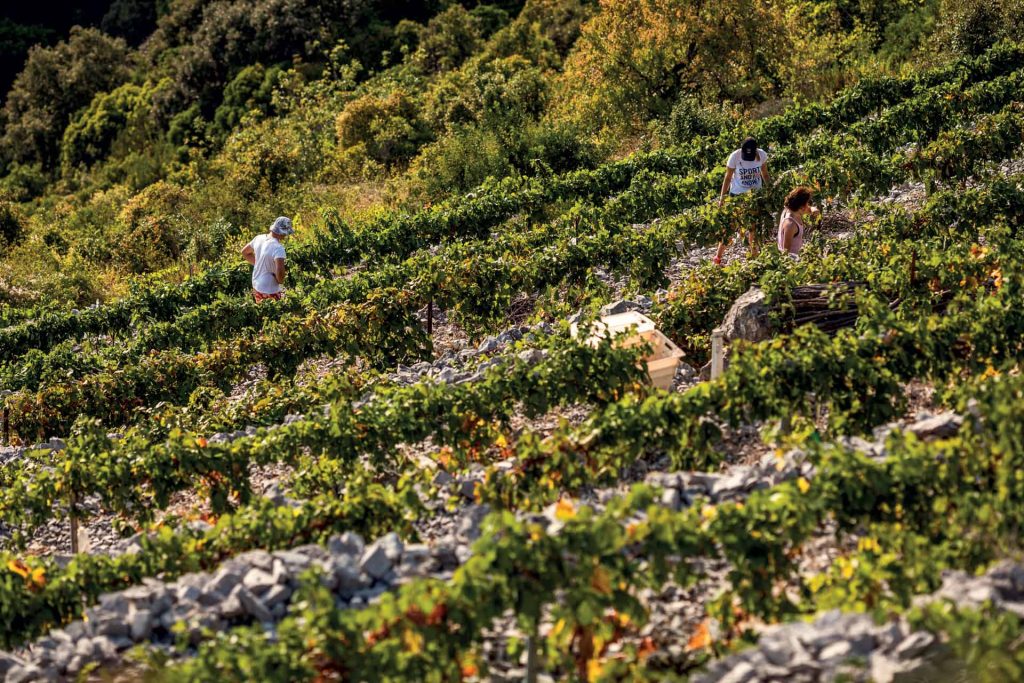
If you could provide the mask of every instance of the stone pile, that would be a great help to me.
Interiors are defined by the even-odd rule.
[[[801,622],[772,626],[763,630],[755,647],[715,662],[693,680],[697,683],[749,683],[847,680],[853,682],[867,682],[969,680],[964,663],[957,660],[935,634],[923,630],[912,631],[905,618],[878,624],[865,614],[844,614],[835,610],[822,614],[811,623]],[[934,593],[916,598],[914,603],[922,606],[942,599],[962,608],[977,609],[988,605],[1024,618],[1024,564],[1003,561],[981,576],[973,576],[961,571],[950,571],[945,574],[941,588]]]
[[[723,473],[695,472],[653,472],[647,475],[646,482],[663,488],[662,504],[674,510],[678,510],[693,504],[698,498],[714,503],[740,499],[754,491],[768,488],[800,476],[813,477],[813,468],[805,459],[805,455],[801,450],[793,449],[780,458],[771,453],[764,456],[754,465],[732,465]]]
[[[778,682],[796,683],[841,680],[861,682],[889,683],[895,680],[906,680],[909,674],[921,675],[928,671],[937,672],[936,665],[942,658],[943,648],[934,635],[921,631],[911,632],[905,621],[899,620],[878,625],[866,614],[845,614],[835,610],[822,614],[813,622],[798,622],[768,627],[762,633],[755,647],[717,661],[693,679],[694,683],[745,683]]]
[[[86,610],[86,619],[52,631],[19,653],[0,653],[0,675],[6,683],[72,678],[91,662],[115,663],[126,649],[144,643],[171,651],[178,637],[177,630],[193,646],[203,639],[205,630],[219,631],[245,623],[261,623],[270,629],[287,614],[301,575],[312,567],[319,570],[322,583],[335,593],[338,609],[360,608],[412,577],[428,576],[446,580],[469,550],[450,543],[404,545],[396,534],[389,534],[368,545],[357,534],[349,533],[332,537],[326,547],[312,545],[270,553],[260,550],[250,551],[224,562],[215,572],[189,574],[169,583],[150,578],[135,587],[101,596],[99,604]]]
[[[919,598],[914,603],[922,605],[937,600],[948,600],[961,607],[980,608],[989,602],[996,609],[1013,613],[1024,620],[1024,564],[1005,561],[994,566],[982,576],[974,576],[961,571],[948,571],[944,574],[942,587],[933,594]]]

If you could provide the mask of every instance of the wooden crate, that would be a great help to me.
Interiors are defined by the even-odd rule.
[[[650,345],[651,351],[644,359],[651,382],[656,387],[664,390],[670,388],[680,361],[685,354],[674,343],[656,328],[652,320],[640,313],[633,311],[625,313],[602,317],[591,326],[586,342],[596,347],[600,340],[610,335],[615,335],[634,327],[633,333],[617,342],[625,348],[646,343]],[[580,333],[578,326],[574,323],[571,328],[572,337],[578,337]]]

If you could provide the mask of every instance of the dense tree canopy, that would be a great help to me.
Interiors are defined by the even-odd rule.
[[[60,157],[59,142],[74,113],[90,102],[95,95],[115,88],[128,79],[131,73],[130,53],[124,40],[109,37],[96,29],[75,28],[68,39],[51,48],[35,46],[30,52],[24,70],[19,74],[7,98],[4,111],[6,122],[3,138],[4,153],[10,161],[29,163],[36,162],[52,168]]]

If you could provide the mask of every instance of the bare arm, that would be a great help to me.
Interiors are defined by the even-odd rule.
[[[761,167],[761,175],[764,187],[768,187],[771,183],[771,179],[769,169],[766,161]]]
[[[255,265],[255,253],[251,245],[252,244],[248,244],[241,249],[241,253],[247,262],[251,265]]]
[[[730,186],[735,170],[734,168],[727,168],[720,193],[719,206],[721,206],[724,200],[724,197]]]
[[[275,276],[279,285],[283,283],[285,279],[286,273],[285,258],[275,258],[276,272]]]

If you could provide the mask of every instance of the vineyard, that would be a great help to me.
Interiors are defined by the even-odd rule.
[[[247,263],[215,265],[177,285],[141,278],[123,299],[78,310],[4,311],[0,323],[0,394],[5,418],[0,464],[0,677],[6,680],[330,681],[625,680],[763,681],[1024,680],[1024,563],[1018,563],[1024,512],[1024,168],[1024,45],[1004,44],[909,77],[869,78],[820,104],[799,105],[736,130],[581,170],[508,176],[415,212],[386,212],[352,223],[329,211],[288,250],[290,289],[281,302],[252,303]],[[721,235],[778,208],[797,184],[815,188],[823,214],[796,262],[767,247],[752,259],[731,247],[725,268],[709,260]],[[609,306],[642,310],[687,354],[669,392],[651,387],[640,362],[644,347],[579,343],[568,331]],[[768,146],[774,185],[718,206],[724,160],[747,133]],[[756,286],[763,294],[767,339],[729,338],[724,372],[709,378],[713,336],[738,298]]]

